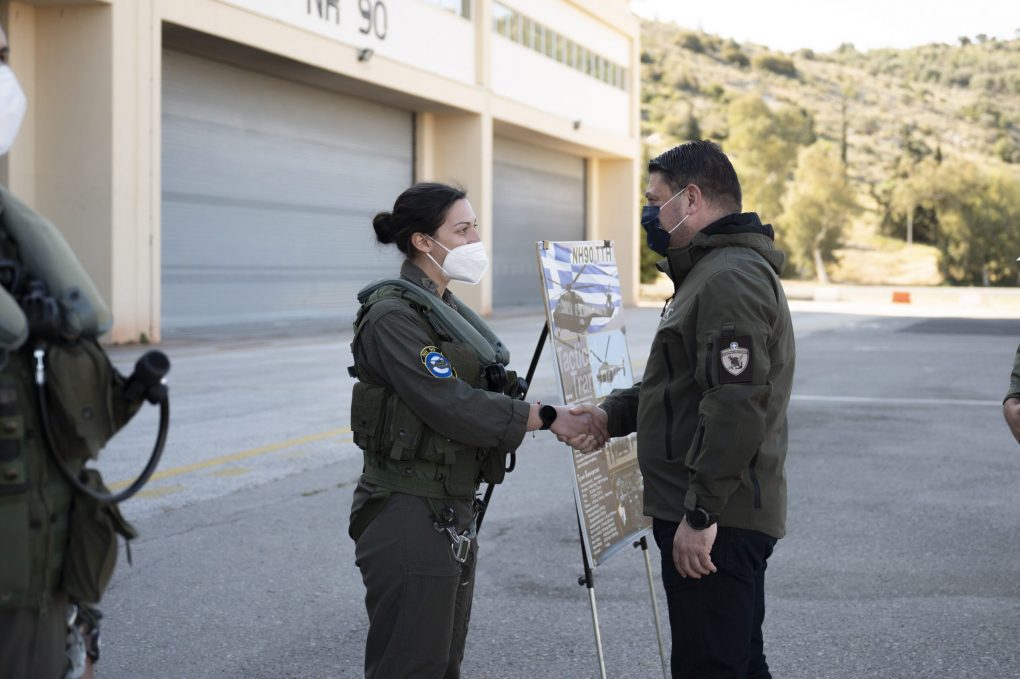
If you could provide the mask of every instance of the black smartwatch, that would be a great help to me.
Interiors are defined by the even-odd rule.
[[[689,526],[695,530],[703,530],[716,523],[717,518],[704,509],[697,506],[695,509],[687,511],[686,516],[686,520]]]
[[[540,407],[538,413],[542,423],[541,430],[548,430],[556,420],[557,416],[557,411],[555,407],[551,405],[544,405]]]

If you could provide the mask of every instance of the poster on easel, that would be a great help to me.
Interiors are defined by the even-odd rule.
[[[634,383],[622,313],[622,299],[613,243],[609,241],[541,241],[536,243],[547,317],[555,360],[557,378],[565,404],[598,404],[615,389],[629,387]],[[613,439],[600,451],[588,455],[572,450],[575,497],[584,549],[590,564],[595,567],[624,547],[630,545],[651,529],[651,519],[643,515],[643,484],[637,461],[636,434]]]

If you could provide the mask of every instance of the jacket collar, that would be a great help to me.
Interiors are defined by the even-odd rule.
[[[735,246],[752,248],[764,258],[778,274],[785,260],[785,255],[774,247],[774,228],[770,225],[761,223],[759,216],[755,213],[732,213],[710,224],[695,235],[690,244],[684,247],[668,249],[666,258],[657,263],[657,268],[667,274],[677,287],[704,256],[714,249]]]
[[[446,289],[441,297],[438,293],[438,286],[428,275],[409,259],[405,259],[401,267],[400,274],[402,278],[423,288],[441,299],[452,308],[457,309],[457,302],[456,298],[448,288]]]

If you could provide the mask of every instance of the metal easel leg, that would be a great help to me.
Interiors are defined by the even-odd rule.
[[[606,668],[596,603],[594,591],[594,583],[593,572],[590,566],[584,546],[583,535],[581,533],[581,545],[584,567],[584,574],[578,578],[578,584],[586,587],[588,591],[589,599],[592,615],[592,619],[599,665],[601,679],[606,679]],[[580,517],[578,517],[578,522],[579,534],[581,530]]]

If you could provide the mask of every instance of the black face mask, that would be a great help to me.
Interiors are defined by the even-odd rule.
[[[647,205],[642,207],[641,224],[646,233],[646,243],[649,248],[662,256],[666,256],[669,246],[670,238],[670,234],[660,228],[659,214],[660,207]]]
[[[665,257],[670,246],[671,233],[681,226],[690,214],[686,215],[680,221],[668,231],[663,231],[659,218],[660,206],[647,205],[642,207],[641,224],[646,233],[646,242],[649,248],[661,256]],[[666,201],[665,205],[683,193],[685,188]]]

